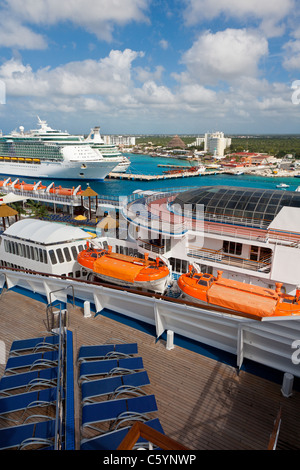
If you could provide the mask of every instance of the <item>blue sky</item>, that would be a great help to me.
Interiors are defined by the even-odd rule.
[[[27,129],[36,127],[37,114],[53,127],[76,133],[88,133],[91,127],[100,125],[102,134],[184,133],[201,135],[206,132],[219,130],[229,134],[283,133],[300,133],[300,51],[299,0],[63,0],[0,0],[0,129],[6,133],[22,125]]]

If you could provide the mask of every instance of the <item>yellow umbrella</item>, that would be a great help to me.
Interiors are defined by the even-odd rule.
[[[1,216],[3,223],[3,227],[5,231],[6,227],[5,222],[5,217],[9,218],[11,216],[15,216],[17,221],[17,218],[18,212],[14,209],[4,203],[2,204],[0,204],[0,218]]]
[[[75,220],[86,220],[87,218],[86,217],[82,215],[77,215],[79,216],[75,217]]]
[[[97,228],[100,229],[109,230],[107,229],[117,228],[119,225],[118,221],[110,216],[109,214],[108,216],[103,218],[97,225]]]

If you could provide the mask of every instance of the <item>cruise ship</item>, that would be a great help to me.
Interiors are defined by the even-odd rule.
[[[189,190],[177,188],[169,191],[136,191],[131,197],[120,200],[114,225],[99,223],[94,237],[87,239],[79,233],[80,254],[91,245],[97,250],[111,250],[122,258],[128,256],[138,259],[160,260],[168,269],[170,276],[163,292],[159,293],[146,289],[114,284],[90,276],[79,255],[68,264],[68,250],[64,250],[66,241],[73,239],[70,226],[62,224],[52,225],[56,240],[47,253],[49,222],[39,220],[34,241],[31,234],[33,227],[30,220],[16,222],[1,235],[0,250],[0,287],[4,285],[9,289],[15,286],[46,297],[49,304],[54,299],[65,302],[70,292],[81,302],[91,305],[96,313],[112,311],[129,321],[155,326],[157,339],[167,333],[167,342],[171,348],[174,335],[236,355],[236,363],[238,368],[248,359],[300,378],[299,363],[292,360],[294,344],[299,340],[300,318],[297,308],[300,292],[300,192],[221,186],[204,186]],[[229,294],[226,305],[222,296],[222,303],[208,302],[201,304],[185,295],[180,287],[180,277],[191,271],[195,279],[216,282],[229,292],[237,288],[236,294]],[[233,300],[244,292],[248,297],[263,293],[268,304],[280,297],[285,311],[266,314],[265,310],[258,315],[247,307],[245,312]]]
[[[13,131],[10,135],[0,135],[0,174],[14,176],[37,178],[65,179],[69,180],[84,179],[102,181],[120,162],[120,158],[106,158],[84,140],[83,136],[74,136],[62,131],[53,129],[48,126],[46,122],[39,119],[39,129],[24,132],[24,127],[20,126],[19,131]]]
[[[94,149],[97,149],[105,159],[106,158],[115,160],[120,162],[116,166],[112,171],[112,173],[125,173],[130,165],[130,161],[127,157],[123,155],[115,145],[111,144],[106,144],[101,136],[100,131],[100,127],[98,126],[91,129],[90,135],[86,138],[86,142]]]

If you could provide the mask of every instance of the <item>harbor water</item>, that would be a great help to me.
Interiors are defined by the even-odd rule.
[[[210,175],[187,177],[183,177],[171,179],[163,179],[147,181],[142,181],[131,179],[105,179],[105,181],[99,182],[84,180],[54,180],[55,184],[71,188],[75,186],[81,185],[82,189],[86,189],[88,185],[101,196],[111,197],[126,196],[130,195],[134,190],[161,190],[182,187],[192,188],[196,187],[216,185],[236,186],[241,187],[272,189],[278,189],[276,186],[282,182],[290,186],[286,189],[294,192],[300,183],[300,178],[286,177],[265,177],[245,174],[239,175],[217,174],[212,170]],[[126,172],[133,175],[143,174],[144,175],[162,175],[164,171],[169,169],[164,165],[174,165],[188,168],[196,163],[172,158],[156,157],[140,154],[126,154],[131,162],[130,166]],[[33,183],[34,181],[28,177],[23,180],[27,183]],[[41,180],[44,185],[50,184],[50,180]],[[1,179],[5,179],[4,175]],[[22,177],[19,181],[23,181]]]

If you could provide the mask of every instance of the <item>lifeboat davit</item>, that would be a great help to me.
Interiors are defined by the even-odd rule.
[[[251,318],[261,319],[264,317],[274,317],[283,316],[300,315],[300,292],[293,296],[285,294],[281,292],[282,283],[276,283],[276,289],[274,290],[233,280],[222,278],[222,271],[218,271],[218,277],[204,273],[196,273],[191,265],[188,273],[181,275],[177,282],[182,294],[182,298],[192,302],[210,306],[225,309],[230,313],[240,314]]]
[[[80,252],[77,258],[78,263],[101,280],[122,286],[146,289],[163,294],[166,288],[169,275],[169,270],[165,264],[158,258],[154,261],[149,261],[147,252],[144,259],[112,252],[111,247],[108,247],[108,250],[102,249],[95,249],[90,247]]]

